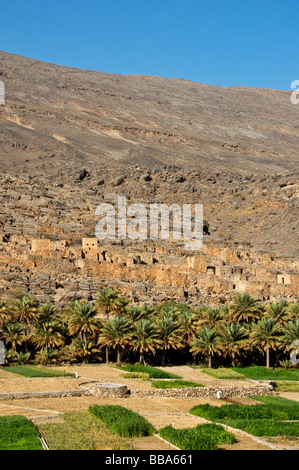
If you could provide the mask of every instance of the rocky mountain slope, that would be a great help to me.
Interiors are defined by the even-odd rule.
[[[259,89],[214,87],[181,80],[172,80],[154,77],[112,75],[57,66],[0,52],[0,79],[5,83],[6,104],[0,107],[0,296],[13,288],[24,288],[42,300],[65,301],[75,297],[79,292],[87,299],[101,286],[112,284],[130,296],[135,290],[140,300],[173,296],[193,302],[200,298],[217,302],[232,297],[238,289],[251,291],[265,300],[277,296],[297,297],[298,285],[299,131],[298,108],[291,104],[289,92]],[[133,242],[99,244],[98,251],[92,259],[86,261],[81,239],[93,237],[96,223],[95,208],[103,202],[116,203],[118,195],[126,195],[129,203],[140,202],[148,206],[151,202],[204,204],[205,232],[203,250],[190,256],[181,247],[159,242]],[[51,247],[35,250],[35,240],[51,240]]]
[[[145,76],[122,76],[81,70],[53,65],[6,53],[0,52],[0,78],[6,85],[6,106],[0,110],[0,161],[2,170],[15,173],[48,174],[67,168],[74,169],[84,165],[96,169],[106,166],[139,164],[150,168],[171,163],[188,169],[225,171],[229,169],[244,173],[280,172],[296,169],[299,163],[298,142],[299,138],[298,115],[299,110],[290,102],[290,92],[239,87],[229,88],[211,86],[188,81]]]

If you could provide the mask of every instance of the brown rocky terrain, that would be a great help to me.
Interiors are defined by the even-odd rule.
[[[0,52],[0,78],[6,85],[6,104],[0,107],[0,294],[5,295],[13,288],[20,288],[33,294],[41,301],[65,302],[78,296],[89,300],[100,287],[110,284],[137,301],[157,301],[169,297],[191,302],[206,301],[221,302],[244,290],[266,300],[282,297],[298,300],[299,286],[298,262],[299,152],[298,107],[291,104],[289,92],[238,87],[233,88],[215,87],[187,81],[153,77],[113,75],[62,67]],[[177,203],[202,203],[204,207],[205,231],[203,249],[196,252],[186,252],[180,242],[130,241],[98,242],[96,248],[88,253],[82,239],[92,239],[97,221],[94,210],[101,202],[116,203],[118,195],[126,195],[129,201],[148,205],[152,202]]]

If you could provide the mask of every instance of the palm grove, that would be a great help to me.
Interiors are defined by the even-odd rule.
[[[72,301],[61,312],[52,304],[38,305],[34,298],[20,293],[7,300],[0,300],[0,338],[6,346],[5,360],[9,364],[22,364],[30,361],[39,364],[49,364],[110,361],[149,362],[159,364],[198,362],[205,363],[209,366],[245,364],[261,364],[291,367],[290,350],[293,342],[299,339],[299,303],[292,303],[282,300],[263,305],[247,293],[237,294],[230,305],[222,306],[212,306],[201,305],[193,307],[171,300],[166,301],[158,305],[133,305],[124,297],[111,288],[99,290],[94,303],[85,303],[78,300]]]

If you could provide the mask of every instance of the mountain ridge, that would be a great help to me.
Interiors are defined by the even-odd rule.
[[[102,168],[114,162],[120,165],[136,164],[148,167],[161,166],[171,163],[186,169],[211,168],[220,171],[233,170],[244,174],[264,172],[277,173],[295,170],[299,162],[298,152],[299,130],[296,124],[297,110],[290,100],[290,91],[241,87],[220,87],[202,84],[183,79],[102,73],[54,65],[0,51],[0,68],[6,91],[6,105],[0,108],[0,162],[4,171],[17,174],[25,171],[31,174],[47,173],[53,174],[54,167],[58,172],[67,165],[72,172],[78,165]]]

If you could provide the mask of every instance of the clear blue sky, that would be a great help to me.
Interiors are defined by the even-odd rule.
[[[225,86],[243,85],[266,88],[289,89],[292,80],[299,80],[298,40],[299,36],[299,0],[105,0],[0,0],[0,50],[57,64],[111,73],[152,75],[173,78],[183,78],[203,83]]]

